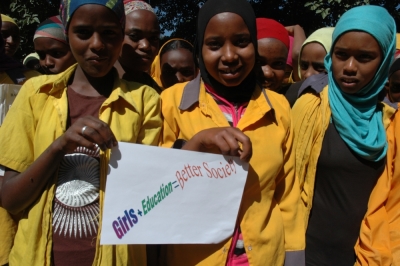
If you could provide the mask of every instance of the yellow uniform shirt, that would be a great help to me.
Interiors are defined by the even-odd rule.
[[[356,265],[375,266],[400,266],[400,146],[396,139],[400,136],[400,113],[397,111],[386,131],[388,143],[388,149],[385,169],[372,192],[369,200],[367,212],[362,222],[360,230],[360,236],[355,246],[355,250],[357,257]]]
[[[291,113],[289,105],[284,96],[271,91],[263,91],[257,86],[244,114],[239,121],[237,127],[249,137],[252,142],[253,152],[238,218],[244,241],[245,250],[247,254],[250,265],[283,265],[284,261],[290,265],[302,265],[298,263],[304,255],[305,239],[304,225],[302,223],[302,216],[299,212],[299,187],[298,182],[294,175],[294,159],[292,151],[293,136],[291,122]],[[190,140],[198,131],[215,127],[229,127],[229,123],[212,97],[206,91],[203,84],[198,77],[189,83],[178,83],[162,93],[162,113],[164,117],[161,145],[167,147],[171,147],[176,139]],[[230,238],[218,244],[200,245],[168,245],[163,247],[163,255],[162,262],[171,265],[225,265],[232,239]],[[209,221],[205,226],[213,226],[213,222]]]
[[[16,231],[17,226],[16,223],[8,213],[6,210],[0,207],[0,224],[2,228],[0,231],[0,265],[8,264],[8,259],[10,251],[12,247],[14,238]],[[32,77],[39,76],[40,74],[39,72],[32,70],[27,70],[20,74],[24,79],[19,83],[15,83],[6,72],[0,72],[0,84],[14,84],[21,85],[28,79]]]
[[[68,111],[67,88],[68,81],[75,70],[76,64],[63,73],[51,76],[42,76],[28,80],[22,88],[11,108],[0,130],[0,164],[20,172],[25,171],[43,152],[52,142],[66,131]],[[118,141],[157,145],[162,123],[160,115],[160,107],[159,96],[149,87],[136,83],[120,80],[115,70],[113,91],[109,97],[102,105],[99,111],[99,118],[108,124]],[[18,225],[18,229],[10,256],[10,265],[51,265],[52,235],[52,206],[57,176],[53,177],[48,183],[44,191],[31,207],[25,210],[23,216]],[[141,245],[129,246],[125,245],[111,246],[100,246],[101,218],[96,245],[97,248],[93,265],[146,265],[146,255],[145,246]],[[106,177],[108,165],[109,151],[100,155],[100,218],[102,213]]]
[[[294,149],[296,164],[296,175],[299,180],[301,192],[301,198],[304,217],[304,224],[307,228],[310,213],[312,208],[312,204],[314,193],[315,177],[318,160],[322,147],[324,136],[330,122],[331,112],[328,97],[328,85],[319,93],[307,93],[301,96],[296,102],[292,111],[293,115],[295,140],[294,141]],[[383,123],[386,129],[388,126],[392,116],[395,111],[392,107],[382,103]]]

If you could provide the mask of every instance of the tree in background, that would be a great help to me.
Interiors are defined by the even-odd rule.
[[[279,0],[248,0],[252,5],[255,11],[257,17],[266,17],[274,19],[286,26],[298,24],[303,27],[307,35],[319,28],[327,26],[334,26],[342,14],[352,7],[364,4],[370,4],[384,6],[394,18],[400,31],[400,15],[399,10],[400,4],[400,0]],[[21,30],[21,46],[15,57],[21,59],[26,55],[33,51],[33,34],[39,22],[51,16],[58,14],[59,0],[0,0],[0,12],[15,18]],[[193,43],[195,40],[197,15],[200,7],[204,4],[205,0],[147,0],[156,10],[164,36],[162,43],[172,37],[179,37],[184,38]]]
[[[9,16],[15,19],[20,29],[21,37],[21,42],[20,47],[14,56],[16,58],[21,60],[28,54],[34,51],[33,42],[33,36],[36,29],[39,23],[47,18],[58,14],[59,0],[0,0],[0,12]]]

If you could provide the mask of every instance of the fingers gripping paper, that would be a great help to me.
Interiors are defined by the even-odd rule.
[[[101,244],[143,244],[218,243],[232,236],[247,176],[248,164],[241,162],[238,157],[234,157],[132,144],[119,143],[119,146],[113,149],[109,166],[109,173],[107,178],[101,236]]]

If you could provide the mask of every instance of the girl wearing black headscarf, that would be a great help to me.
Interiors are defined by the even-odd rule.
[[[241,156],[242,160],[249,162],[249,169],[238,217],[230,217],[237,222],[231,237],[219,243],[212,243],[204,245],[170,245],[163,247],[162,263],[170,265],[284,265],[302,265],[304,261],[304,228],[302,216],[299,212],[299,186],[294,175],[294,158],[291,153],[293,136],[292,132],[290,108],[284,96],[271,91],[264,90],[256,83],[255,72],[257,55],[256,22],[254,12],[247,0],[209,0],[201,7],[198,18],[196,51],[199,60],[200,74],[196,79],[188,83],[178,83],[162,93],[164,124],[161,146],[170,147],[179,140],[188,140],[182,149]],[[218,231],[218,221],[207,221],[203,226],[212,226]]]

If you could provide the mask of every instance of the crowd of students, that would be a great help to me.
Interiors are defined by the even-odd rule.
[[[171,39],[160,47],[160,27],[154,9],[146,2],[135,0],[62,0],[59,14],[40,23],[33,37],[35,50],[21,63],[12,58],[20,42],[18,26],[12,18],[1,14],[0,63],[0,84],[18,84],[22,86],[0,129],[0,165],[5,169],[0,178],[0,265],[293,265],[400,265],[400,152],[396,137],[400,132],[400,115],[397,110],[400,93],[400,45],[396,40],[396,23],[385,8],[370,5],[355,7],[343,14],[335,26],[319,29],[307,38],[299,25],[285,27],[277,21],[267,18],[256,18],[251,5],[245,0],[208,0],[200,9],[197,19],[196,43],[192,44],[183,38]],[[235,227],[230,238],[218,244],[146,245],[100,245],[100,229],[110,151],[119,141],[236,156],[249,163],[249,170]],[[87,176],[87,165],[97,170]],[[82,200],[72,201],[78,195]]]

